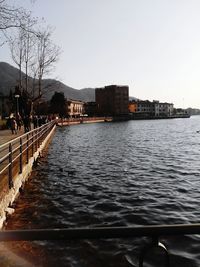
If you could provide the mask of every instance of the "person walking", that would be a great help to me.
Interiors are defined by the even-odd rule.
[[[32,122],[33,122],[34,129],[36,129],[38,126],[38,117],[35,115],[33,118]]]
[[[10,122],[11,130],[12,134],[17,134],[17,123],[14,117],[12,117]]]
[[[16,119],[17,126],[17,130],[20,131],[21,129],[22,123],[22,119],[19,113],[18,112]]]
[[[24,132],[26,133],[30,131],[31,129],[30,119],[28,115],[27,114],[24,118],[23,122],[24,124]]]

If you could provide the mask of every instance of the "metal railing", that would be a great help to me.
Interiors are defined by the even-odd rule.
[[[187,235],[200,234],[200,224],[192,224],[188,225],[182,224],[178,224],[176,225],[154,225],[146,226],[124,227],[107,227],[91,228],[53,229],[43,229],[21,230],[12,230],[0,231],[0,241],[31,241],[54,240],[59,241],[70,240],[93,239],[113,239],[126,238],[145,237],[149,237],[153,240],[148,246],[144,247],[140,253],[138,261],[138,266],[143,267],[146,254],[153,248],[157,248],[161,249],[164,254],[165,260],[165,265],[163,266],[170,267],[170,256],[166,247],[159,240],[160,237],[183,235]],[[131,266],[136,266],[130,261],[127,257],[127,260]]]
[[[0,146],[0,193],[3,188],[7,184],[10,190],[13,186],[13,180],[16,175],[22,173],[24,166],[29,163],[29,160],[34,154],[38,149],[55,124],[57,122],[53,121],[43,125],[20,136]],[[7,182],[5,181],[7,177]]]

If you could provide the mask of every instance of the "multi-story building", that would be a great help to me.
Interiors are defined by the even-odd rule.
[[[67,102],[67,110],[68,116],[72,118],[73,116],[74,118],[82,116],[84,113],[84,102],[81,101],[68,99]]]
[[[153,102],[146,100],[145,101],[141,100],[136,100],[138,101],[131,101],[129,104],[129,112],[134,114],[139,117],[139,116],[148,117],[169,117],[173,115],[173,104],[169,103],[161,103],[158,101],[154,100]]]
[[[159,103],[159,116],[172,116],[173,112],[173,110],[174,108],[172,103]]]
[[[127,116],[128,114],[129,91],[129,90],[128,86],[124,86],[110,85],[111,86],[106,86],[103,88],[97,88],[95,91],[95,95],[98,115],[111,116]]]
[[[137,112],[140,113],[147,114],[151,116],[154,116],[155,112],[155,107],[154,103],[147,100],[144,101],[140,100],[138,101],[137,102]]]

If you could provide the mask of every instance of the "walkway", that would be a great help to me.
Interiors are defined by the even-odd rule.
[[[13,134],[12,135],[11,130],[0,130],[0,145],[1,145],[23,134],[24,134],[24,131],[23,126],[21,130],[16,133],[18,134]]]

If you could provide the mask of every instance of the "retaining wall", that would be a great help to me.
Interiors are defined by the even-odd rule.
[[[11,214],[15,211],[12,207],[13,202],[14,202],[19,194],[20,190],[24,185],[24,184],[28,179],[32,171],[33,165],[34,163],[41,154],[43,149],[47,146],[51,138],[54,133],[56,126],[55,124],[54,126],[51,130],[47,136],[43,141],[40,146],[37,150],[33,155],[33,156],[29,158],[29,162],[24,166],[21,173],[16,176],[13,182],[13,186],[3,197],[0,202],[0,229],[2,228],[6,219],[7,215]]]

